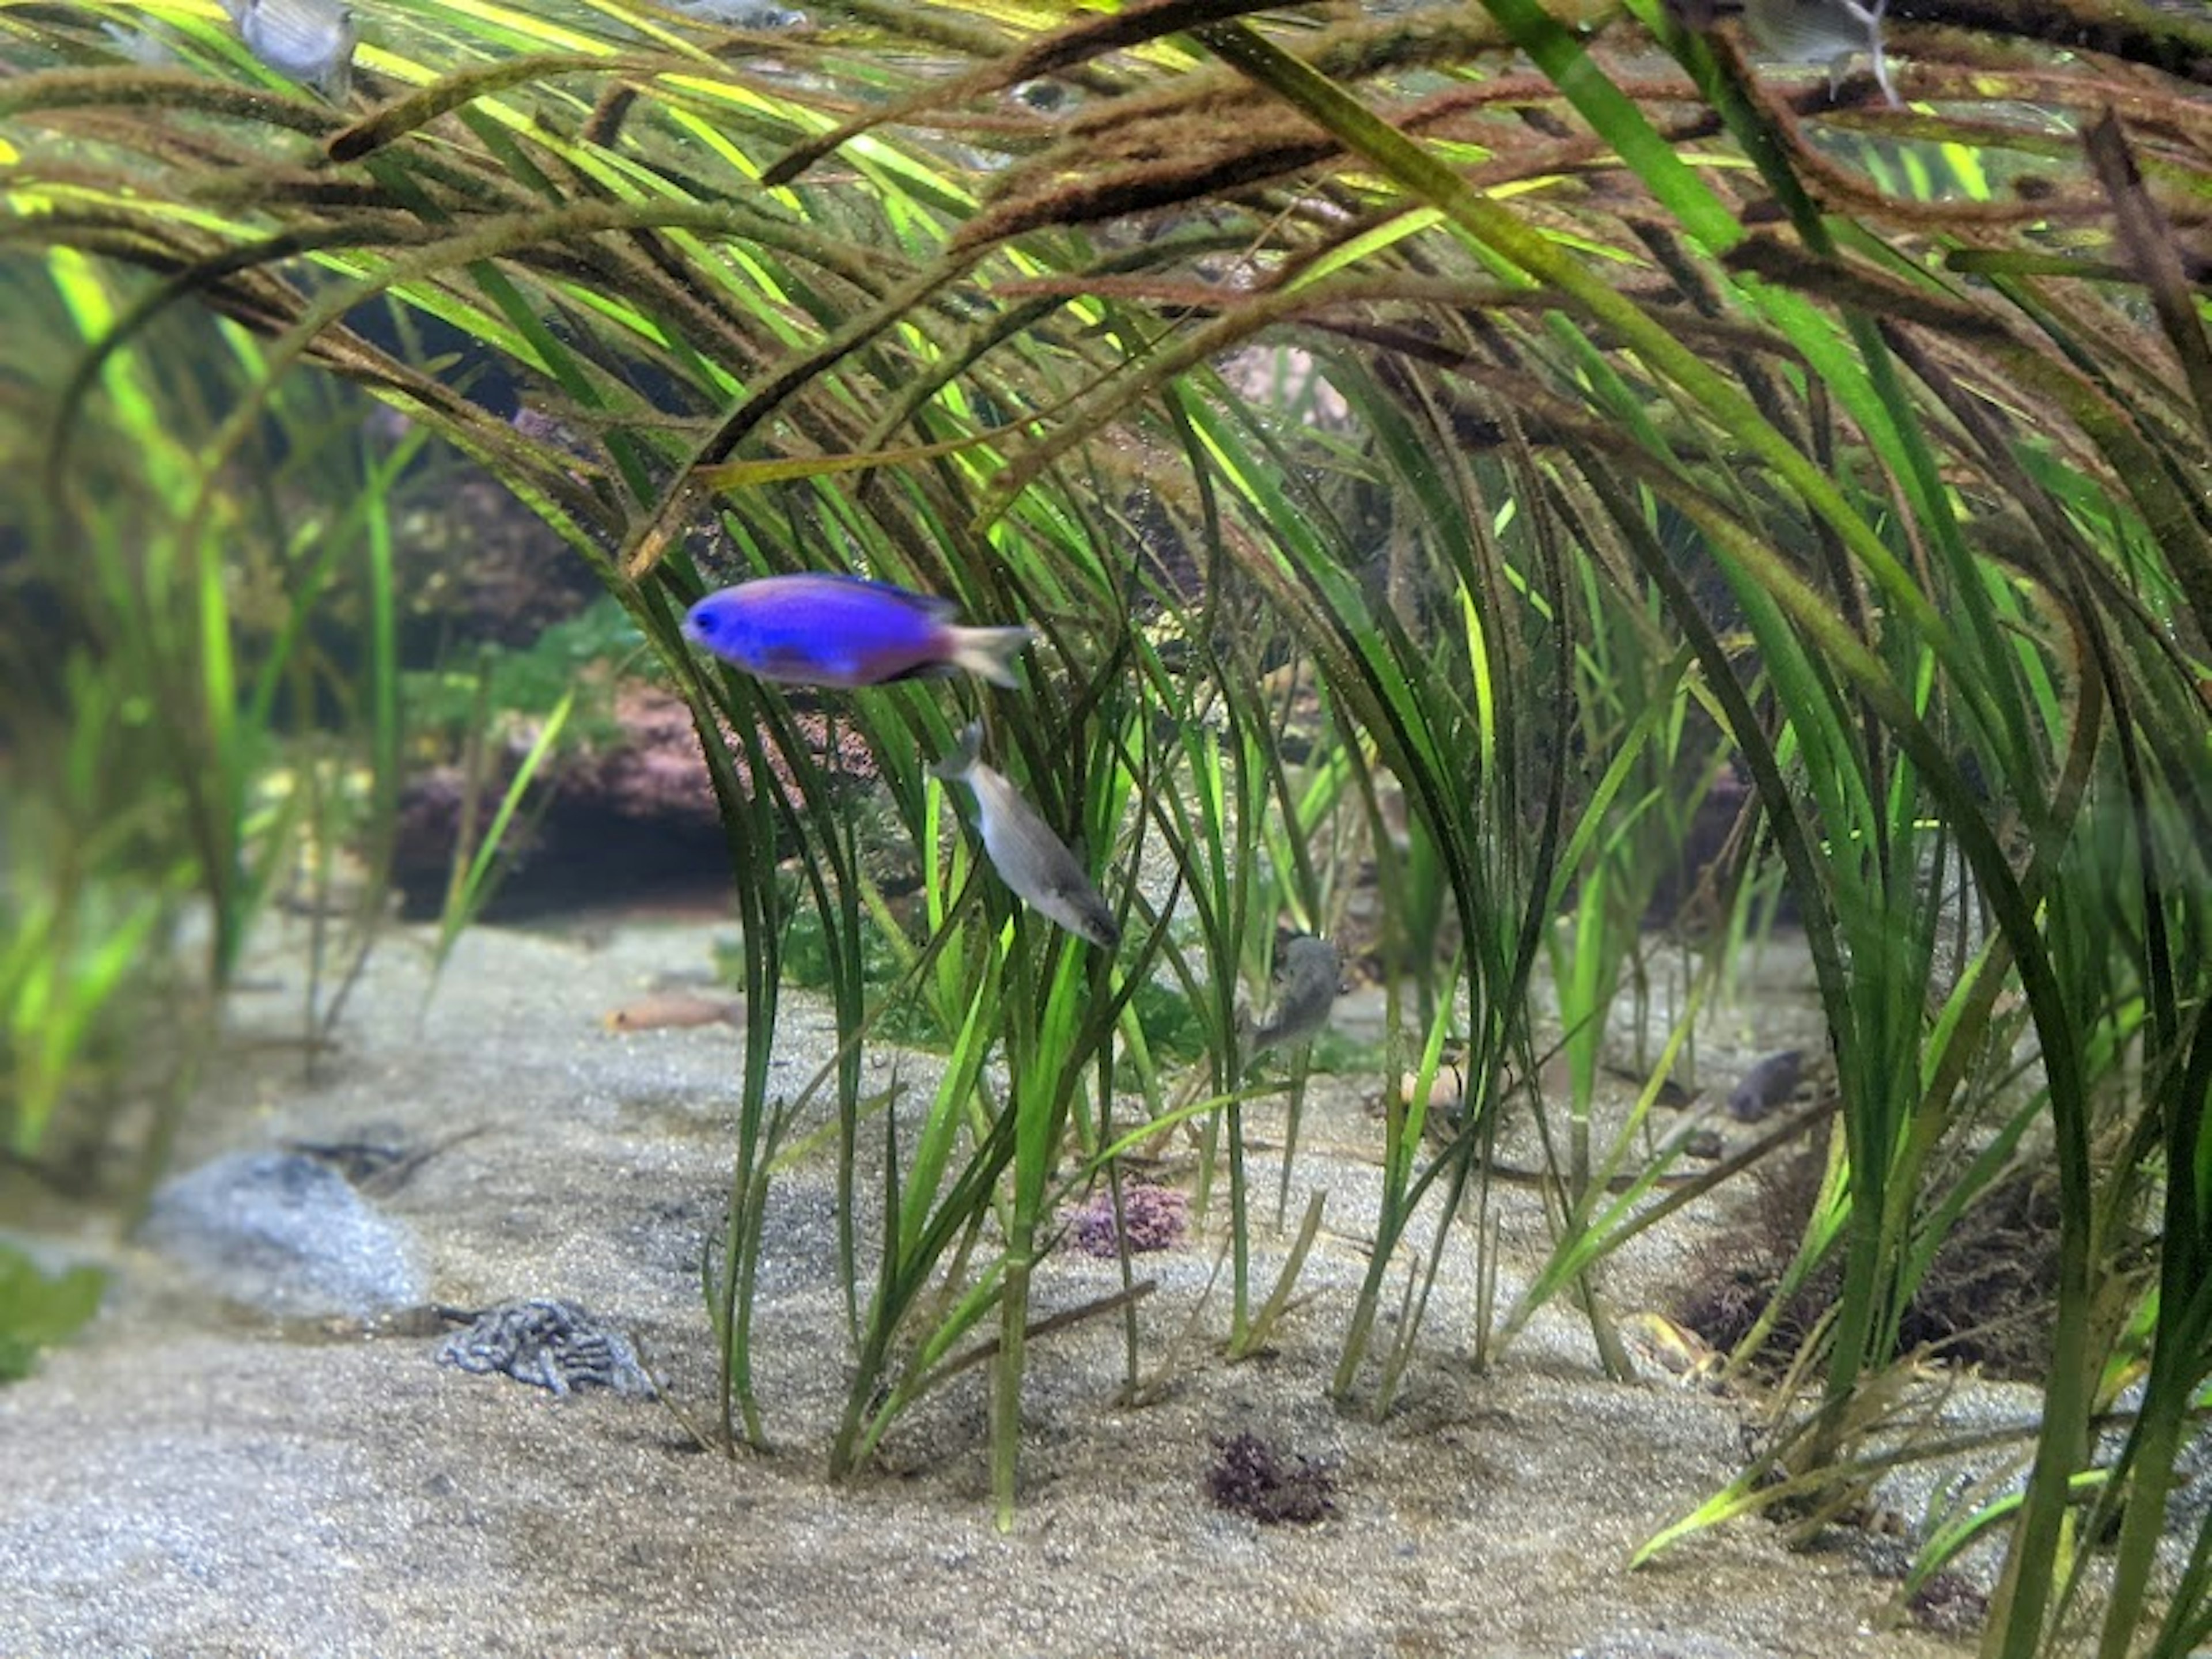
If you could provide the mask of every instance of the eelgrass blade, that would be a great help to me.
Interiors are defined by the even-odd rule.
[[[543,721],[502,793],[480,838],[471,846],[456,848],[456,876],[450,888],[432,952],[432,989],[461,935],[492,895],[493,879],[511,827],[540,770],[555,749],[575,704],[574,690],[565,694]]]

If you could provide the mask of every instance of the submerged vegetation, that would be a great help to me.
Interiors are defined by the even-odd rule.
[[[266,385],[260,345],[245,327],[171,312],[86,380],[72,380],[142,282],[66,251],[0,266],[0,292],[15,343],[0,386],[0,430],[15,481],[5,582],[11,623],[0,646],[8,693],[0,796],[0,908],[9,941],[1,965],[0,1127],[10,1160],[37,1164],[69,1187],[91,1182],[112,1133],[110,1079],[131,1061],[167,1071],[132,1184],[143,1191],[159,1164],[199,1056],[191,1034],[232,981],[252,922],[274,897],[298,900],[326,920],[301,1031],[310,1045],[331,1017],[381,904],[374,876],[343,904],[327,890],[331,848],[354,845],[372,872],[398,764],[390,487],[422,444],[420,436],[380,453],[363,441],[361,398],[328,377],[296,377],[267,389],[269,420],[247,434],[232,468],[210,468],[198,442],[247,386]],[[189,900],[198,901],[195,962],[178,952]]]
[[[207,0],[0,6],[0,274],[64,302],[90,348],[52,428],[10,433],[46,482],[27,545],[88,553],[66,592],[113,604],[74,658],[20,666],[50,694],[40,797],[105,835],[191,849],[173,877],[120,900],[44,881],[81,921],[18,931],[29,972],[104,996],[103,961],[135,957],[196,886],[214,916],[218,987],[269,873],[245,832],[257,746],[301,659],[272,649],[252,676],[221,649],[243,580],[215,517],[266,417],[343,376],[488,467],[589,562],[692,709],[729,845],[744,938],[745,1042],[727,1229],[707,1270],[732,1438],[762,1438],[752,1291],[778,1161],[812,1106],[770,1094],[778,989],[792,955],[818,962],[844,1040],[824,1087],[843,1196],[841,1246],[855,1357],[833,1469],[860,1463],[993,1324],[994,1475],[1002,1513],[1013,1501],[1030,1273],[1063,1207],[1166,1120],[1202,1124],[1228,1192],[1230,1343],[1248,1347],[1278,1299],[1255,1309],[1240,986],[1264,985],[1280,927],[1333,935],[1371,857],[1389,979],[1385,1205],[1330,1391],[1387,1411],[1415,1358],[1447,1227],[1494,1254],[1491,1153],[1509,1108],[1538,1118],[1552,1257],[1519,1303],[1485,1300],[1474,1359],[1561,1294],[1587,1313],[1601,1363],[1625,1364],[1602,1285],[1606,1255],[1729,1167],[1663,1194],[1638,1124],[1610,1136],[1589,1109],[1615,1010],[1642,1029],[1655,908],[1670,912],[1692,988],[1656,1052],[1640,1119],[1779,889],[1806,935],[1828,1025],[1838,1093],[1820,1180],[1764,1320],[1822,1274],[1832,1304],[1803,1331],[1771,1449],[1683,1527],[1812,1499],[1832,1514],[1871,1466],[1915,1297],[1962,1216],[2046,1170],[2056,1217],[2045,1408],[2026,1486],[1932,1539],[1923,1577],[1979,1534],[2010,1537],[1985,1650],[2026,1656],[2087,1628],[2102,1656],[2184,1654],[2212,1635],[2212,1531],[2200,1517],[2179,1575],[2151,1595],[2174,1483],[2212,1372],[2212,348],[2204,328],[2211,28],[2199,15],[2087,0],[1889,7],[1885,73],[1777,72],[1708,6],[1528,1],[1371,14],[1160,0],[1114,12],[845,1],[748,31],[718,9],[393,1],[362,17],[347,101],[332,104],[258,63]],[[800,568],[865,573],[1036,630],[1019,690],[908,681],[840,698],[825,750],[776,689],[693,653],[680,624],[702,593]],[[1114,912],[1112,950],[1081,943],[1016,903],[963,837],[932,764],[979,711],[993,762],[1080,849]],[[184,724],[173,793],[143,821],[71,793],[86,727],[126,729],[130,698]],[[862,749],[915,851],[919,902],[895,908],[865,857],[835,764]],[[860,1070],[887,1010],[924,1008],[950,1053],[931,1097],[866,1100]],[[227,397],[159,416],[143,383],[183,330],[235,372]],[[1202,1026],[1206,1075],[1170,1072],[1142,1016],[1156,982],[1179,988]],[[161,472],[153,494],[103,488],[96,422],[129,422]],[[1747,805],[1684,893],[1662,892],[1701,802]],[[390,478],[373,464],[325,497],[388,571],[378,506]],[[292,526],[281,568],[324,580],[339,528]],[[1449,1043],[1465,1098],[1448,1123],[1429,1121]],[[365,728],[388,760],[390,687],[370,684]],[[391,625],[389,578],[371,575],[371,631]],[[1556,1037],[1569,1087],[1534,1090]]]

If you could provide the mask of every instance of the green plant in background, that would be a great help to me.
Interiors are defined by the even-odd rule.
[[[1131,735],[1149,750],[1140,792],[1164,844],[1177,856],[1180,891],[1202,942],[1196,963],[1177,951],[1171,967],[1204,1034],[1205,1074],[1185,1085],[1185,1098],[1197,1092],[1222,1103],[1218,1116],[1209,1115],[1201,1146],[1198,1208],[1204,1214],[1218,1160],[1226,1158],[1231,1259],[1230,1350],[1239,1352],[1249,1338],[1251,1212],[1243,1143],[1244,1037],[1239,1021],[1244,963],[1257,962],[1256,982],[1265,984],[1284,882],[1297,871],[1260,856],[1277,805],[1299,825],[1264,712],[1248,702],[1246,690],[1257,678],[1231,679],[1217,662],[1205,673],[1170,671],[1151,641],[1139,641],[1134,652],[1148,689],[1160,702],[1164,715]],[[1196,656],[1217,633],[1171,593],[1159,596],[1178,637]],[[1294,838],[1282,844],[1303,862],[1304,848]]]
[[[41,1348],[64,1340],[94,1316],[104,1291],[106,1274],[87,1265],[69,1267],[57,1273],[45,1273],[27,1254],[10,1244],[0,1242],[0,1382],[16,1381],[29,1373]]]
[[[1507,1073],[1530,1078],[1532,982],[1573,896],[1559,957],[1571,1067],[1587,1077],[1600,1024],[1637,952],[1645,835],[1726,761],[1751,779],[1767,845],[1803,920],[1841,1096],[1830,1176],[1795,1276],[1832,1262],[1834,1315],[1814,1334],[1781,1484],[1728,1492],[1698,1522],[1861,1480],[1904,1316],[1950,1224],[2011,1166],[2033,1158],[2057,1174],[2060,1271],[2042,1426],[1990,1625],[1992,1654],[2024,1656],[2057,1641],[2055,1616],[2095,1594],[2075,1503],[2122,1516],[2110,1589],[2095,1613],[2108,1656],[2141,1624],[2164,1500],[2211,1364],[2202,1126],[2212,1090],[2202,848],[2211,842],[2212,356],[2185,244],[2204,182],[2203,24],[2130,7],[2034,13],[1893,42],[1903,111],[1756,74],[1655,0],[1619,11],[1492,1],[1263,30],[1169,2],[1126,14],[1009,16],[846,4],[771,40],[615,4],[495,16],[428,0],[394,4],[362,52],[354,106],[315,102],[254,66],[195,7],[149,7],[182,66],[113,65],[86,9],[0,9],[0,46],[33,71],[0,85],[7,235],[160,267],[167,279],[117,339],[186,296],[272,335],[270,382],[295,359],[367,384],[483,461],[592,562],[676,678],[703,737],[745,923],[746,1045],[729,1227],[710,1273],[726,1396],[757,1441],[750,1283],[778,1147],[796,1125],[766,1088],[776,986],[793,915],[811,911],[842,1039],[835,1072],[857,1384],[832,1460],[848,1469],[995,1311],[995,1468],[1003,1504],[1048,1172],[1069,1148],[1088,1165],[1123,1133],[1109,1121],[1116,1081],[1133,1078],[1149,1111],[1175,1114],[1131,1012],[1134,986],[1163,966],[1208,1028],[1210,1084],[1188,1110],[1221,1114],[1236,1249],[1250,1225],[1224,1056],[1237,986],[1263,969],[1278,905],[1310,924],[1325,902],[1321,869],[1297,867],[1308,799],[1351,801],[1372,847],[1402,791],[1408,854],[1377,862],[1384,921],[1409,975],[1389,987],[1393,1059],[1417,1057],[1383,1123],[1385,1201],[1333,1389],[1386,1409],[1409,1364],[1455,1216],[1495,1272],[1489,1176]],[[824,760],[773,692],[686,652],[677,619],[705,588],[747,573],[842,567],[956,599],[972,618],[1033,623],[1022,694],[985,703],[995,750],[1048,817],[1126,892],[1140,836],[1180,877],[1195,927],[1127,899],[1130,939],[1110,966],[1015,916],[987,873],[963,867],[921,769],[969,714],[959,690],[910,684],[838,708],[905,825],[926,882],[927,931],[890,987],[871,990],[865,922],[889,937]],[[456,328],[556,398],[581,446],[520,432],[351,320],[373,299]],[[1552,1200],[1557,1242],[1545,1293],[1588,1285],[1604,1253],[1668,1201],[1593,1204],[1616,1149],[1602,1152],[1576,1102],[1532,1103],[1565,1148]],[[911,996],[953,1034],[945,1079],[919,1118],[859,1098],[859,1054],[885,1000]],[[1314,434],[1229,389],[1217,371],[1240,351],[1295,344],[1345,409],[1343,430]],[[1325,767],[1301,778],[1277,759],[1264,676],[1278,639],[1311,673]],[[2212,1534],[2201,1530],[2151,1650],[2179,1656],[2203,1633]],[[1468,1100],[1431,1147],[1427,1085],[1448,1037],[1468,1045]],[[2117,1461],[2093,1456],[2130,1375],[2145,1378]],[[1063,115],[1000,95],[1046,76],[1080,84]],[[1638,101],[1654,41],[1680,67],[1664,94]],[[1863,169],[1827,142],[1845,125],[1884,136]],[[1577,706],[1616,683],[1650,700],[1577,720]],[[1399,1334],[1373,1353],[1382,1295],[1401,1275]],[[2024,1019],[2036,1060],[2014,1078],[2007,1022]],[[2127,126],[2098,64],[2130,64]],[[2046,46],[2102,57],[2021,68]]]
[[[193,1064],[194,1008],[220,1001],[251,924],[274,893],[299,884],[316,931],[303,1034],[312,1049],[336,1012],[322,978],[326,963],[349,978],[381,912],[380,851],[398,789],[398,729],[387,492],[422,440],[374,455],[363,441],[360,405],[325,382],[283,387],[235,485],[220,483],[204,467],[191,435],[259,364],[249,334],[167,327],[86,379],[82,343],[104,336],[125,305],[113,276],[64,251],[40,259],[9,255],[1,276],[26,349],[10,365],[9,453],[17,455],[21,542],[6,574],[26,625],[9,629],[8,948],[0,971],[13,1087],[5,1091],[11,1152],[70,1185],[92,1178],[126,1091],[100,1049],[185,1049],[136,1156],[139,1192],[159,1173]],[[333,659],[313,623],[342,580],[366,603],[360,662]],[[362,846],[370,876],[328,939],[331,858],[342,843]],[[173,950],[190,899],[206,942],[204,967],[194,975]],[[321,753],[306,732],[333,707],[352,740],[342,754]],[[366,795],[340,781],[357,767],[368,781]]]
[[[64,690],[75,714],[54,775],[40,788],[21,761],[11,770],[6,842],[5,949],[0,952],[0,995],[7,1012],[8,1151],[21,1161],[40,1157],[56,1115],[95,1059],[95,1041],[103,1016],[125,991],[150,946],[165,941],[187,884],[189,868],[132,858],[132,842],[145,831],[111,798],[112,779],[103,776],[101,751],[127,724],[116,694],[79,664]]]
[[[594,602],[577,616],[546,627],[527,647],[480,647],[471,666],[403,672],[402,693],[410,734],[418,744],[435,738],[456,750],[484,729],[486,710],[544,720],[566,699],[573,709],[559,741],[564,746],[612,743],[621,735],[612,708],[615,675],[642,654],[642,640],[622,605],[608,597]]]
[[[88,376],[84,345],[106,334],[139,285],[64,252],[0,254],[0,292],[16,343],[0,381],[0,452],[10,457],[15,504],[0,562],[12,622],[0,647],[0,1170],[11,1218],[46,1214],[56,1199],[116,1198],[130,1217],[159,1177],[248,931],[274,896],[295,902],[310,918],[301,1040],[310,1058],[326,1036],[379,923],[399,758],[389,491],[421,445],[419,435],[376,451],[364,439],[362,401],[336,383],[299,380],[277,389],[240,470],[219,480],[204,469],[193,437],[258,369],[258,349],[245,330],[161,326]],[[48,1279],[12,1246],[0,1252],[0,1373],[20,1376],[33,1352],[90,1316],[104,1274],[80,1267]],[[360,653],[337,653],[319,623],[342,591],[359,607]],[[344,894],[334,877],[349,852],[366,875]]]
[[[576,699],[573,690],[563,694],[545,716],[479,833],[477,817],[483,803],[480,793],[484,765],[480,747],[472,753],[451,870],[433,951],[433,970],[426,997],[431,994],[462,933],[481,913],[490,896],[510,829],[549,757],[556,750],[568,728]],[[490,722],[488,695],[481,704],[483,713],[474,727],[479,744]],[[481,684],[488,694],[491,678],[486,673]]]

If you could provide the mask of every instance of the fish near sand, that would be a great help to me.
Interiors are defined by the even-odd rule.
[[[1759,1121],[1793,1097],[1802,1079],[1804,1057],[1802,1050],[1791,1049],[1773,1053],[1759,1060],[1744,1074],[1729,1097],[1728,1108],[1731,1116],[1741,1122]]]
[[[980,761],[981,725],[974,722],[963,731],[953,751],[931,769],[946,782],[966,784],[975,799],[980,837],[994,869],[1017,896],[1057,924],[1096,945],[1110,950],[1118,945],[1121,933],[1110,908],[1070,851],[1001,774]]]
[[[745,1007],[743,999],[666,991],[652,993],[607,1012],[601,1023],[608,1032],[617,1033],[671,1028],[690,1028],[717,1024],[736,1026],[743,1023]]]
[[[759,678],[786,684],[851,689],[963,670],[1000,686],[1017,685],[1011,661],[1031,637],[1025,627],[963,627],[950,621],[957,608],[948,600],[915,593],[893,585],[839,574],[818,573],[774,576],[746,581],[706,596],[690,607],[682,628],[686,637]]]
[[[1341,984],[1342,962],[1335,945],[1319,936],[1302,935],[1288,943],[1278,968],[1276,1001],[1267,1020],[1255,1024],[1247,1012],[1240,1020],[1247,1060],[1271,1048],[1290,1046],[1310,1040],[1325,1026]]]
[[[312,86],[333,103],[343,103],[349,95],[357,36],[352,9],[337,0],[221,0],[242,40],[262,63],[291,79]]]

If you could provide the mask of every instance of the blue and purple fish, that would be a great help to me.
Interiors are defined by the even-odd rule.
[[[686,637],[759,678],[786,684],[851,689],[965,670],[998,685],[1015,686],[1012,659],[1031,638],[1027,627],[963,627],[949,620],[957,609],[951,602],[863,578],[826,573],[773,576],[744,582],[708,595],[691,606],[682,628]]]

